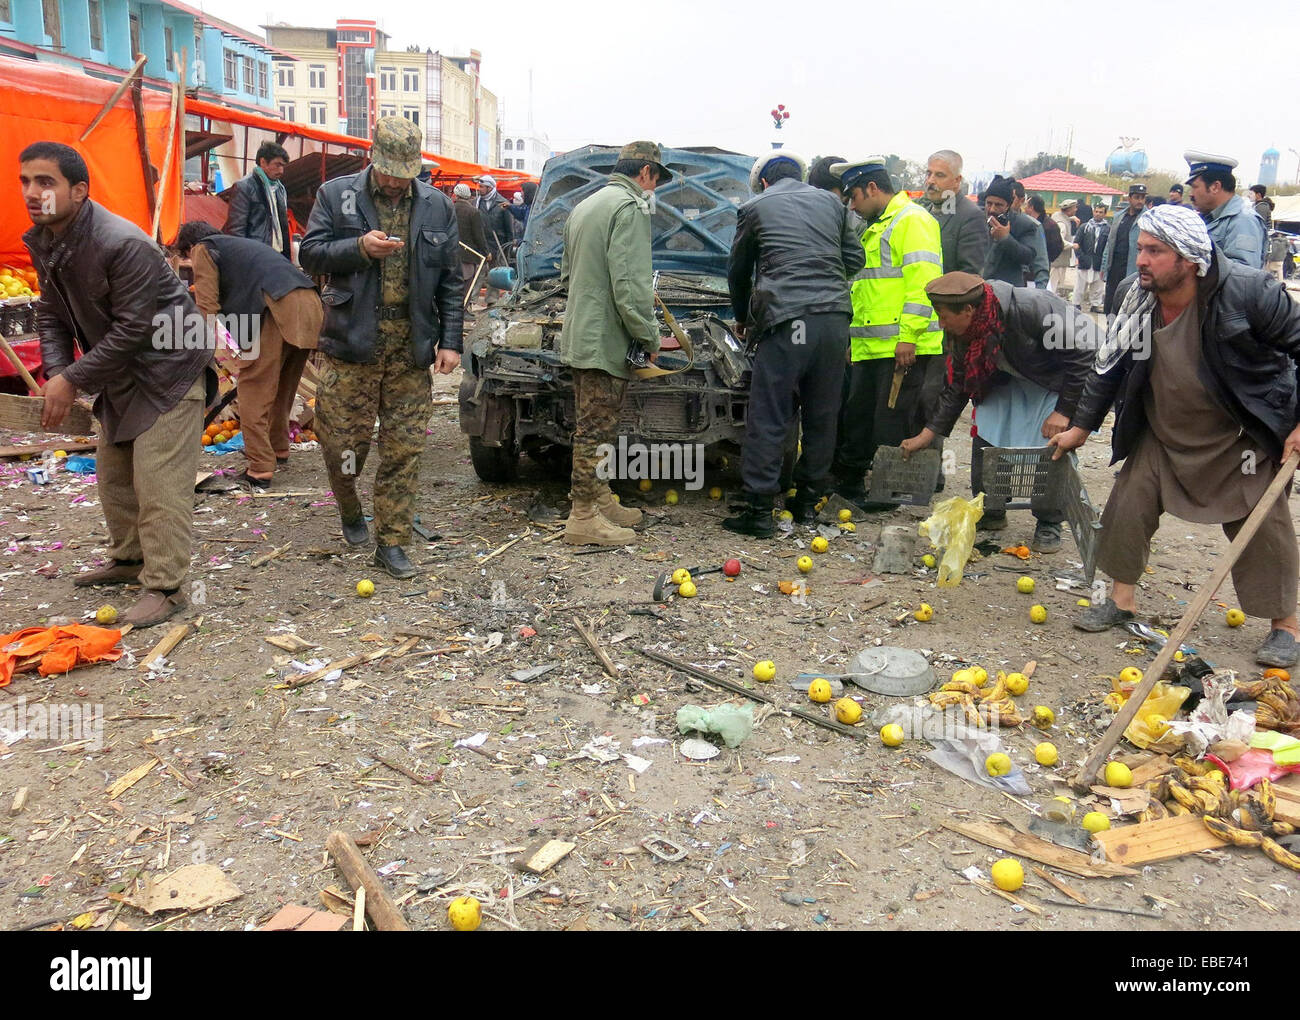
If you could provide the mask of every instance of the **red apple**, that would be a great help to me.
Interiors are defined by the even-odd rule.
[[[739,560],[735,559],[729,559],[724,563],[723,570],[724,575],[728,577],[737,577],[741,572],[741,564]]]

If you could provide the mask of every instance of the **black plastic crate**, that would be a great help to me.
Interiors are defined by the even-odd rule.
[[[873,458],[868,502],[926,506],[932,501],[941,470],[941,456],[939,451],[931,449],[918,451],[906,460],[902,459],[902,448],[881,446],[877,450]]]

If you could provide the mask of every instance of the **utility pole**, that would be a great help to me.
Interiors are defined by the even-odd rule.
[[[1067,143],[1067,158],[1065,172],[1069,174],[1072,161],[1072,149],[1073,129],[1071,125],[1069,132]]]

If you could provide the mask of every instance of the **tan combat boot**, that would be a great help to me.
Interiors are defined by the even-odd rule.
[[[631,544],[636,541],[636,534],[630,529],[616,526],[608,521],[598,510],[594,503],[581,504],[575,503],[566,522],[563,540],[566,544],[577,545],[619,546]]]
[[[640,509],[629,507],[624,507],[618,501],[611,490],[606,488],[597,501],[596,507],[598,511],[607,521],[617,526],[628,528],[640,523],[644,517]]]

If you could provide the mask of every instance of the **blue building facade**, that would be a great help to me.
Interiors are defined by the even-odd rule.
[[[0,0],[0,55],[69,65],[95,77],[116,78],[133,66],[136,53],[145,55],[145,86],[164,89],[178,80],[205,99],[273,115],[277,112],[274,93],[275,76],[272,61],[277,52],[259,37],[174,0]]]

